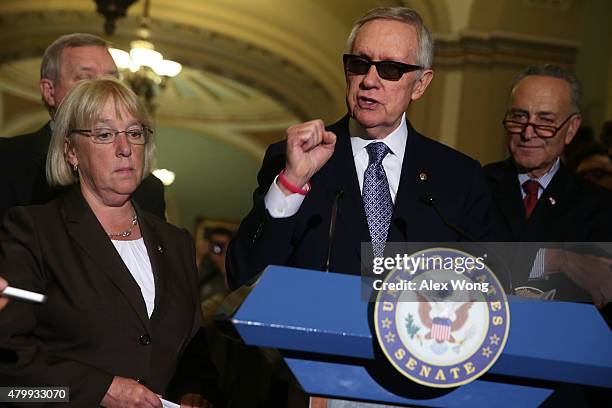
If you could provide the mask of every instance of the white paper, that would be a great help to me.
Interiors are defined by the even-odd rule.
[[[177,404],[170,401],[168,401],[162,398],[160,398],[162,405],[163,408],[180,408],[180,405]]]

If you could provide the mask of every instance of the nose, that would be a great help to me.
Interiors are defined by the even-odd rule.
[[[368,71],[364,76],[362,83],[363,87],[367,89],[367,88],[371,88],[376,87],[380,80],[377,70],[376,66],[372,65],[371,65]]]
[[[526,140],[530,140],[532,138],[538,137],[535,131],[534,125],[530,123],[528,123],[525,127],[524,131],[522,132],[521,137]]]
[[[123,156],[127,157],[131,155],[131,151],[132,147],[131,143],[127,140],[127,136],[125,132],[119,132],[116,136],[114,142],[117,156]]]

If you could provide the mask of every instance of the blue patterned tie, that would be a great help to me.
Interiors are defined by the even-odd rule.
[[[391,151],[387,145],[381,142],[370,143],[366,148],[369,156],[369,164],[365,171],[362,196],[375,257],[382,257],[384,252],[384,248],[393,211],[393,205],[386,173],[382,165],[383,158]]]

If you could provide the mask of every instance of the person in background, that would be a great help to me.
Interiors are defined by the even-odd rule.
[[[607,120],[602,126],[601,131],[599,139],[602,144],[608,149],[608,153],[612,158],[612,120]]]
[[[612,159],[608,153],[608,149],[603,145],[599,143],[593,143],[587,146],[577,154],[577,173],[590,182],[597,184],[609,190],[612,190]]]
[[[204,231],[203,249],[199,264],[199,276],[198,276],[200,295],[202,302],[217,294],[225,295],[227,293],[225,260],[228,246],[234,234],[234,232],[222,227],[215,227],[217,228],[208,229]]]
[[[592,128],[587,126],[581,125],[570,143],[565,146],[561,159],[569,170],[576,171],[578,163],[578,155],[588,146],[595,142],[595,136]]]
[[[485,166],[493,197],[493,223],[496,240],[507,242],[544,242],[551,243],[612,242],[612,193],[583,179],[565,166],[561,159],[565,146],[571,142],[581,124],[580,104],[581,100],[580,84],[574,76],[556,65],[530,65],[517,74],[512,84],[503,124],[507,133],[510,158]],[[521,273],[513,272],[513,288],[527,287],[546,292],[555,291],[557,300],[590,300],[602,309],[612,298],[612,279],[610,254],[591,251],[593,244],[587,244],[588,250],[574,250],[554,248],[537,250],[533,267],[523,269]]]
[[[60,195],[62,188],[49,186],[45,174],[45,163],[55,119],[58,108],[69,91],[81,80],[94,78],[104,75],[118,76],[118,71],[103,39],[90,34],[74,33],[60,37],[47,48],[42,58],[40,80],[39,84],[42,100],[48,111],[51,120],[34,133],[7,138],[0,138],[0,170],[4,176],[0,179],[0,220],[9,208],[20,205],[43,204]],[[134,193],[133,197],[143,209],[165,219],[165,206],[163,185],[159,179],[147,173],[143,181]]]
[[[80,82],[72,88],[57,111],[46,166],[46,174],[50,186],[63,186],[69,189],[64,195],[46,204],[13,208],[6,214],[0,234],[0,268],[10,282],[21,288],[45,294],[48,300],[42,305],[11,301],[0,315],[0,334],[2,347],[19,355],[15,364],[0,363],[0,383],[5,386],[69,386],[71,405],[81,407],[161,407],[160,396],[178,401],[185,407],[208,407],[206,396],[213,395],[216,375],[206,357],[205,337],[201,333],[201,313],[198,295],[194,245],[190,234],[145,211],[131,197],[150,168],[154,146],[151,122],[136,95],[116,79],[105,77]]]

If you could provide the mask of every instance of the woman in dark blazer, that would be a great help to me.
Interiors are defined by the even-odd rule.
[[[47,163],[47,177],[51,185],[74,186],[61,197],[45,205],[14,208],[5,217],[0,238],[0,270],[12,285],[46,294],[47,300],[42,306],[13,301],[0,313],[0,348],[14,352],[15,360],[0,362],[0,385],[69,387],[71,406],[142,407],[161,407],[159,395],[166,397],[170,391],[186,406],[206,406],[206,367],[198,365],[200,355],[185,355],[185,351],[205,354],[205,349],[189,344],[200,328],[201,315],[197,291],[197,275],[193,243],[189,234],[140,209],[130,198],[145,174],[149,174],[154,148],[149,119],[135,94],[115,79],[103,78],[77,84],[63,102],[56,118]]]

